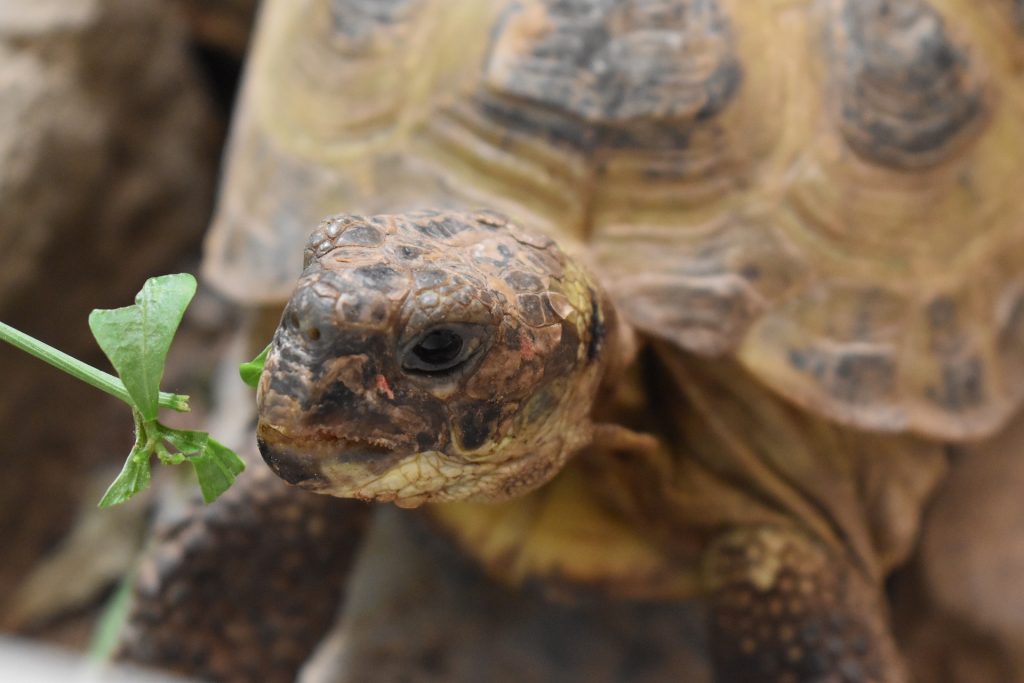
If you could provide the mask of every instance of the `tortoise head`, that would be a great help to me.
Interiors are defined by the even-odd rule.
[[[322,223],[306,244],[304,271],[277,328],[260,382],[258,440],[264,459],[285,480],[320,493],[414,506],[426,501],[499,500],[524,493],[549,480],[591,436],[590,410],[605,364],[605,314],[600,294],[584,272],[549,239],[524,232],[495,213],[418,213],[390,216],[338,216]]]

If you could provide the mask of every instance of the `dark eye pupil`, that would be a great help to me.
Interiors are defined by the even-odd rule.
[[[449,363],[457,358],[462,349],[463,341],[460,336],[449,330],[434,330],[428,334],[411,350],[416,357],[425,364],[437,366]]]

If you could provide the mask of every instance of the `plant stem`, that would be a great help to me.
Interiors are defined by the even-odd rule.
[[[117,377],[93,367],[26,334],[0,321],[0,339],[98,389],[118,398],[130,406],[134,405],[124,385]],[[163,392],[159,393],[159,406],[186,413],[190,410],[187,396]]]

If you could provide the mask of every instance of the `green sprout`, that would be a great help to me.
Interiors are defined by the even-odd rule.
[[[260,376],[262,373],[271,345],[268,344],[252,361],[242,363],[239,367],[240,376],[244,383],[253,388],[257,388]]]
[[[154,455],[164,464],[171,465],[188,462],[195,471],[205,502],[211,502],[228,489],[244,468],[244,463],[235,453],[203,432],[170,428],[157,420],[160,407],[183,412],[189,411],[188,397],[159,391],[168,350],[185,311],[196,291],[196,279],[188,273],[149,278],[136,297],[134,305],[110,310],[93,310],[89,317],[89,327],[119,377],[103,372],[0,322],[0,339],[127,403],[131,408],[135,426],[135,443],[121,472],[98,503],[101,508],[119,504],[146,489],[151,481],[151,460]]]

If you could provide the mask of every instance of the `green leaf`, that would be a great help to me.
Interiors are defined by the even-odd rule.
[[[161,443],[158,443],[155,447],[156,454],[161,464],[168,465],[178,465],[184,463],[187,459],[184,454],[176,452],[172,453]]]
[[[272,344],[269,344],[251,361],[243,363],[239,366],[239,372],[242,379],[249,387],[256,388],[258,385],[260,376],[263,370],[266,360],[268,354]]]
[[[100,509],[123,503],[131,497],[143,491],[149,486],[151,478],[149,456],[145,441],[141,442],[137,441],[130,454],[121,472],[108,489],[99,503]]]
[[[207,432],[173,429],[158,423],[161,436],[182,453],[188,455],[201,453],[208,446],[209,436]]]
[[[131,306],[115,309],[96,309],[90,314],[89,324],[94,336],[120,377],[137,409],[146,421],[154,420],[158,412],[159,387],[169,347],[184,313],[196,290],[196,279],[187,273],[149,278]]]
[[[193,467],[199,482],[203,497],[206,504],[212,502],[231,486],[235,479],[245,468],[243,461],[232,451],[213,439],[209,439],[205,450],[200,455],[191,457],[189,461]]]
[[[234,452],[209,437],[207,432],[174,429],[160,424],[156,419],[160,405],[181,411],[188,411],[187,396],[160,393],[159,389],[169,348],[185,311],[196,291],[196,279],[187,273],[152,278],[146,281],[132,306],[109,310],[93,310],[88,322],[94,336],[121,378],[113,377],[0,322],[0,339],[130,404],[135,425],[135,443],[119,475],[106,491],[98,506],[104,508],[123,503],[151,484],[151,460],[155,454],[162,464],[173,465],[190,462],[198,478],[204,499],[208,504],[220,496],[244,469],[244,463]],[[243,378],[253,386],[257,383],[270,346],[255,359],[241,368]]]

